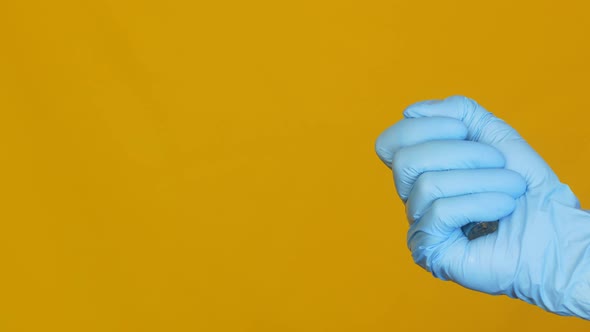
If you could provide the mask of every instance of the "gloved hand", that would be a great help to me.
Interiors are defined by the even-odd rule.
[[[444,100],[421,102],[408,107],[404,113],[405,118],[381,134],[376,143],[378,156],[393,170],[396,190],[405,203],[407,217],[411,225],[407,236],[408,246],[415,262],[440,279],[451,280],[471,289],[491,294],[503,294],[520,299],[561,315],[574,315],[590,320],[590,214],[580,209],[579,202],[567,185],[561,183],[552,170],[515,130],[470,99],[456,96]],[[494,233],[469,241],[461,230],[462,226],[471,222],[500,220],[498,230]]]

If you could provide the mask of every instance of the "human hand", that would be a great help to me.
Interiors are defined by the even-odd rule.
[[[421,102],[408,107],[404,112],[405,118],[381,134],[376,143],[376,150],[382,161],[393,169],[396,190],[406,207],[407,218],[410,223],[407,239],[414,261],[440,279],[451,280],[471,289],[491,294],[503,294],[520,299],[561,315],[575,315],[590,320],[590,215],[582,210],[577,199],[568,186],[562,183],[546,163],[522,138],[515,130],[472,100],[465,97],[455,96],[444,100]],[[498,231],[470,242],[461,231],[461,227],[471,222],[500,220]]]

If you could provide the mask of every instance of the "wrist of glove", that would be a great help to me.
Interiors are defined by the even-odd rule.
[[[384,131],[376,141],[376,151],[381,160],[392,169],[397,193],[405,204],[407,217],[410,224],[407,239],[414,261],[440,279],[451,280],[471,289],[491,294],[503,294],[520,299],[561,315],[573,315],[590,319],[590,214],[581,210],[577,199],[568,187],[560,182],[555,174],[536,152],[525,142],[515,130],[470,99],[463,97],[451,97],[444,100],[417,103],[407,108],[404,113],[405,119]],[[498,230],[491,234],[469,241],[460,228],[472,222],[499,220]]]
[[[524,209],[515,211],[512,215],[511,220],[523,219],[527,214],[532,215],[531,221],[532,225],[525,228],[517,239],[521,244],[521,257],[527,257],[518,262],[513,284],[508,295],[538,306],[546,310],[560,315],[577,316],[590,320],[590,218],[587,212],[582,211],[574,204],[564,204],[562,197],[572,195],[566,185],[552,195],[555,197],[547,199],[539,209],[534,212]]]

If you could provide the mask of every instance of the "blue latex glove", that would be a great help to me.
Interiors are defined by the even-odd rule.
[[[380,159],[393,169],[396,190],[405,203],[407,217],[411,225],[407,237],[408,244],[415,262],[440,279],[451,280],[471,289],[492,294],[503,294],[520,299],[561,315],[574,315],[590,320],[590,214],[580,209],[579,202],[567,185],[561,183],[552,170],[515,130],[470,99],[456,96],[442,100],[416,103],[404,111],[405,119],[386,130],[377,140],[376,149]],[[498,232],[469,241],[459,228],[471,222],[500,220]]]

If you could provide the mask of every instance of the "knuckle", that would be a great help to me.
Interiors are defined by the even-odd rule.
[[[455,96],[462,101],[464,106],[466,110],[470,111],[474,111],[479,105],[475,100],[466,96]]]
[[[443,216],[445,212],[444,205],[444,201],[440,199],[436,199],[432,204],[430,209],[430,213],[438,217]]]
[[[393,156],[392,161],[392,167],[393,171],[397,173],[401,173],[405,167],[407,158],[405,149],[400,149],[400,150],[396,152]]]
[[[416,193],[416,197],[422,198],[423,197],[427,196],[428,194],[432,192],[434,180],[434,174],[431,172],[428,172],[421,174],[416,181],[413,189]]]

